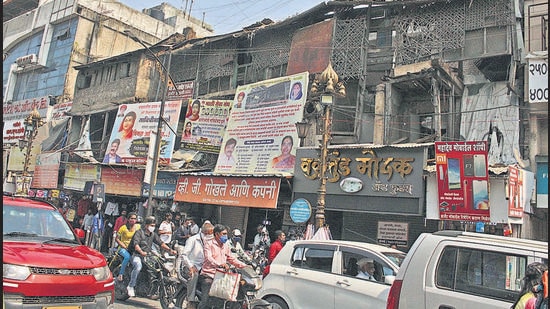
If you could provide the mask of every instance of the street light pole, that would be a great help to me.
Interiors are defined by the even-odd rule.
[[[166,95],[169,85],[169,80],[174,84],[175,90],[179,95],[177,87],[170,74],[169,70],[171,63],[173,45],[169,45],[166,62],[167,62],[166,67],[164,64],[152,50],[140,39],[128,30],[123,31],[132,39],[140,44],[148,51],[149,51],[162,68],[164,73],[164,85],[158,119],[157,123],[157,127],[153,152],[152,165],[150,179],[149,178],[150,186],[147,203],[146,216],[151,216],[153,213],[153,194],[156,183],[158,172],[158,168],[160,153],[160,148],[162,140],[162,127],[164,120],[163,116],[166,102]],[[151,135],[149,147],[151,147],[151,141],[152,135]]]
[[[332,114],[332,109],[335,97],[345,97],[346,93],[344,83],[338,81],[339,77],[333,69],[330,62],[326,69],[316,77],[311,87],[309,95],[311,101],[322,106],[323,116],[323,130],[322,139],[320,147],[320,169],[319,173],[320,181],[320,186],[318,190],[318,196],[315,214],[315,226],[316,230],[325,226],[326,193],[328,161],[328,148],[331,136]]]
[[[26,147],[24,163],[23,168],[23,176],[29,176],[29,168],[31,157],[31,153],[34,140],[38,132],[38,128],[42,126],[44,123],[37,108],[35,107],[32,112],[28,115],[24,121],[24,135],[25,139],[19,141],[19,146],[21,151]]]

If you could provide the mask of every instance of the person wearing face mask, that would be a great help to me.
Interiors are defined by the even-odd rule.
[[[127,289],[129,297],[135,297],[135,292],[134,288],[137,282],[138,276],[143,266],[143,257],[150,255],[153,249],[153,243],[157,245],[166,251],[170,252],[172,255],[176,255],[176,251],[171,249],[167,244],[162,241],[157,233],[155,233],[156,225],[156,220],[154,216],[149,216],[145,218],[144,227],[136,231],[132,239],[128,248],[132,256],[131,262],[133,267]],[[148,274],[153,278],[157,275],[152,271]],[[154,299],[158,297],[157,295],[152,295],[151,298]]]
[[[242,235],[241,231],[238,229],[233,229],[231,238],[227,242],[234,257],[242,259],[240,260],[242,261],[249,262],[251,259],[245,252],[241,245]]]
[[[229,267],[228,263],[238,268],[243,268],[247,265],[232,256],[230,248],[227,243],[228,239],[228,230],[226,226],[219,224],[214,225],[214,238],[206,241],[204,244],[204,262],[200,274],[199,281],[201,285],[202,297],[201,301],[199,305],[199,309],[204,309],[213,307],[218,308],[215,304],[210,304],[213,302],[212,298],[208,296],[216,270],[222,268],[228,271]]]
[[[204,243],[208,240],[213,238],[214,225],[206,221],[201,228],[201,232],[189,238],[186,242],[181,255],[182,259],[182,262],[186,264],[189,270],[190,277],[187,284],[187,296],[189,301],[187,307],[188,309],[192,309],[196,308],[196,304],[192,301],[195,299],[196,290],[196,286],[199,279],[199,274],[204,262]]]

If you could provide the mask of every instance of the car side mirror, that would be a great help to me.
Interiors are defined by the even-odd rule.
[[[83,230],[79,228],[75,228],[77,229],[74,229],[77,236],[82,242],[84,242],[86,234],[87,233]]]

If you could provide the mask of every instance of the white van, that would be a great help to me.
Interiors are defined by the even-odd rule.
[[[494,309],[510,308],[518,296],[527,265],[533,262],[541,262],[548,265],[548,243],[538,241],[475,233],[456,231],[441,231],[433,233],[423,233],[415,242],[408,253],[399,270],[388,296],[387,309],[405,308],[410,309],[423,308],[436,308],[471,309],[475,308]]]

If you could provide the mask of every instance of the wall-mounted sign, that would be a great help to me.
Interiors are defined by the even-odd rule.
[[[309,220],[312,211],[311,209],[311,205],[308,200],[307,200],[303,198],[299,198],[292,202],[292,203],[290,207],[290,216],[293,222],[296,223],[303,223]]]
[[[358,192],[363,188],[363,184],[362,180],[354,177],[350,177],[343,179],[340,183],[340,188],[345,192],[350,193],[354,193]]]
[[[408,246],[408,223],[400,222],[390,222],[378,221],[378,231],[377,235],[378,243],[388,245],[404,246]]]

